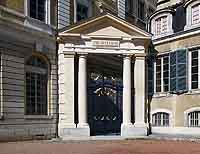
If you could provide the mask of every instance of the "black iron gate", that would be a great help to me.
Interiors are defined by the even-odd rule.
[[[120,130],[122,119],[122,94],[123,88],[121,79],[119,79],[111,77],[106,77],[106,76],[93,73],[91,76],[89,80],[88,91],[88,104],[89,102],[88,116],[89,126],[90,124],[91,135],[103,135],[120,134]]]

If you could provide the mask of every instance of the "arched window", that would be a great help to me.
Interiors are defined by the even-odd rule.
[[[157,126],[162,127],[169,126],[169,114],[164,112],[158,112],[154,114],[153,113],[152,120],[152,124],[153,126]]]
[[[186,24],[184,29],[186,30],[191,29],[198,27],[199,27],[200,23],[200,5],[199,1],[195,0],[189,0],[185,3],[184,7],[186,8]]]
[[[200,22],[200,4],[198,4],[192,7],[192,25],[199,24]]]
[[[157,11],[151,16],[149,20],[150,22],[149,29],[150,27],[149,31],[153,34],[153,38],[152,38],[153,40],[159,38],[169,35],[170,35],[174,33],[172,21],[173,19],[173,11],[170,9],[165,9],[167,10],[163,9],[165,10],[161,9],[163,10]]]
[[[29,115],[47,115],[47,102],[48,98],[47,94],[48,84],[48,66],[46,62],[41,58],[36,56],[32,56],[27,62],[26,65],[25,70],[26,68],[26,114]]]
[[[159,18],[155,20],[155,35],[158,35],[166,33],[168,30],[168,25],[167,16],[161,16],[163,17],[159,17]]]
[[[188,115],[188,121],[189,127],[200,127],[200,111],[193,111],[195,112],[190,112]]]

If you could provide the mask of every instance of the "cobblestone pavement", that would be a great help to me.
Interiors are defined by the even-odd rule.
[[[0,154],[200,154],[200,143],[195,142],[183,141],[173,141],[141,140],[130,140],[126,141],[85,141],[77,142],[79,141],[67,142],[58,142],[54,143],[46,141],[21,142],[7,143],[0,143]]]

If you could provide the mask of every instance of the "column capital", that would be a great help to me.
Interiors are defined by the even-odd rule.
[[[134,53],[134,58],[137,59],[145,59],[147,55],[146,53],[136,53],[135,55]]]
[[[72,52],[68,53],[64,53],[64,58],[74,58],[75,56],[75,52]]]
[[[133,56],[133,54],[123,54],[123,59],[131,59]]]
[[[81,58],[86,58],[88,55],[88,53],[77,53],[77,55]]]

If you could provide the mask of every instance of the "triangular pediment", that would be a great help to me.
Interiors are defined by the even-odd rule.
[[[134,25],[131,24],[120,18],[110,14],[107,14],[102,16],[94,18],[88,20],[71,26],[59,33],[60,36],[64,35],[67,36],[67,35],[74,36],[83,35],[92,36],[96,37],[94,36],[117,37],[121,37],[136,38],[151,39],[151,35],[150,34]]]

